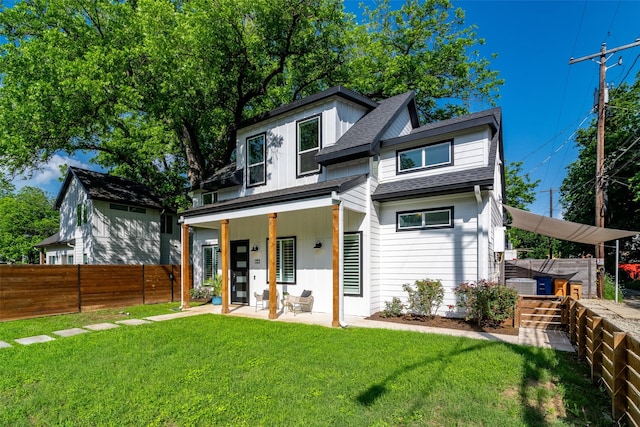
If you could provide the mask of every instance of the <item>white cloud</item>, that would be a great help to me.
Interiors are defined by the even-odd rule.
[[[30,173],[18,176],[12,181],[17,190],[26,186],[38,187],[51,194],[56,195],[61,185],[60,179],[61,175],[59,167],[62,165],[68,165],[88,169],[96,169],[96,166],[92,167],[88,164],[71,157],[55,154],[49,161]]]

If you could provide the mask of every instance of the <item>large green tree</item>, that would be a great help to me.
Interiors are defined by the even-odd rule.
[[[49,199],[43,191],[34,187],[24,187],[17,192],[0,197],[0,260],[18,263],[34,263],[38,261],[38,252],[33,246],[58,231],[59,223],[59,214],[53,207],[53,200]]]
[[[536,190],[540,180],[532,181],[529,175],[522,170],[523,162],[519,162],[511,162],[505,166],[506,203],[510,206],[521,209],[524,209],[536,200]],[[509,228],[508,233],[509,239],[515,249],[520,249],[519,257],[524,258],[531,257],[529,258],[543,259],[549,257],[550,245],[556,255],[557,242],[548,238],[535,233],[515,228]]]
[[[280,105],[340,83],[376,100],[415,89],[421,116],[424,120],[440,119],[465,112],[472,102],[494,103],[501,80],[474,48],[482,42],[473,26],[464,26],[464,13],[446,0],[408,1],[398,9],[391,9],[388,0],[381,1],[375,9],[365,11],[360,22],[345,11],[340,0],[149,0],[22,0],[10,8],[0,8],[0,34],[9,41],[0,48],[0,158],[12,172],[19,172],[46,161],[56,152],[96,151],[94,161],[120,175],[145,182],[180,205],[186,181],[194,187],[232,159],[239,124]]]
[[[640,80],[636,79],[635,83],[630,86],[625,84],[610,90],[605,122],[605,172],[604,176],[605,202],[605,227],[635,230],[639,229],[640,217]],[[589,127],[578,132],[576,142],[579,149],[578,159],[568,167],[567,175],[561,187],[562,202],[564,209],[564,218],[571,221],[593,225],[595,220],[596,150],[597,124],[595,119]],[[623,244],[625,254],[634,259],[640,259],[640,251],[632,239],[624,239]],[[593,246],[565,243],[565,251],[576,255],[584,252],[593,253]]]

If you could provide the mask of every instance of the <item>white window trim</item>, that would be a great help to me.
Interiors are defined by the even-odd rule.
[[[297,258],[296,254],[297,248],[296,236],[280,237],[276,239],[276,283],[290,285],[296,284],[297,276]],[[284,256],[282,242],[290,239],[293,243],[293,258],[291,275],[292,279],[284,282],[283,278],[285,271],[284,263],[282,262],[278,263],[278,260],[282,260]],[[269,279],[269,273],[268,269],[269,265],[268,254],[268,250],[267,251],[267,283]],[[266,246],[268,248],[269,243],[269,239],[267,239]]]

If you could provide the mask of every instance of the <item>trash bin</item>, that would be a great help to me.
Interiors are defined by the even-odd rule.
[[[557,278],[553,280],[554,288],[554,295],[559,296],[566,296],[567,294],[567,286],[568,280],[566,279],[561,279]]]
[[[580,281],[570,281],[568,284],[568,296],[575,299],[581,299],[582,291],[582,282]]]
[[[535,277],[537,284],[537,295],[552,295],[552,277],[548,276],[538,276]]]
[[[519,295],[536,295],[536,288],[537,284],[536,280],[527,278],[512,278],[506,280],[507,286],[517,290]]]

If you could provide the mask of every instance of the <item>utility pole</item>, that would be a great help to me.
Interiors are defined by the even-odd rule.
[[[611,58],[612,54],[619,51],[633,47],[640,46],[640,38],[633,43],[607,50],[606,43],[602,43],[601,52],[576,59],[570,58],[569,65],[599,57],[599,61],[595,61],[599,64],[599,88],[597,112],[597,143],[596,174],[595,191],[596,195],[595,206],[595,225],[599,227],[604,227],[605,223],[604,188],[605,188],[604,165],[604,161],[605,149],[604,145],[605,127],[605,103],[606,81],[606,70],[611,67],[606,67],[606,61]],[[598,298],[603,298],[604,260],[605,255],[604,248],[604,241],[595,245],[596,256],[598,285],[597,288],[597,294]],[[622,63],[620,58],[618,64]]]
[[[553,188],[548,189],[550,190],[543,190],[540,192],[549,192],[549,217],[553,219]],[[549,236],[549,260],[553,259],[553,238]]]

